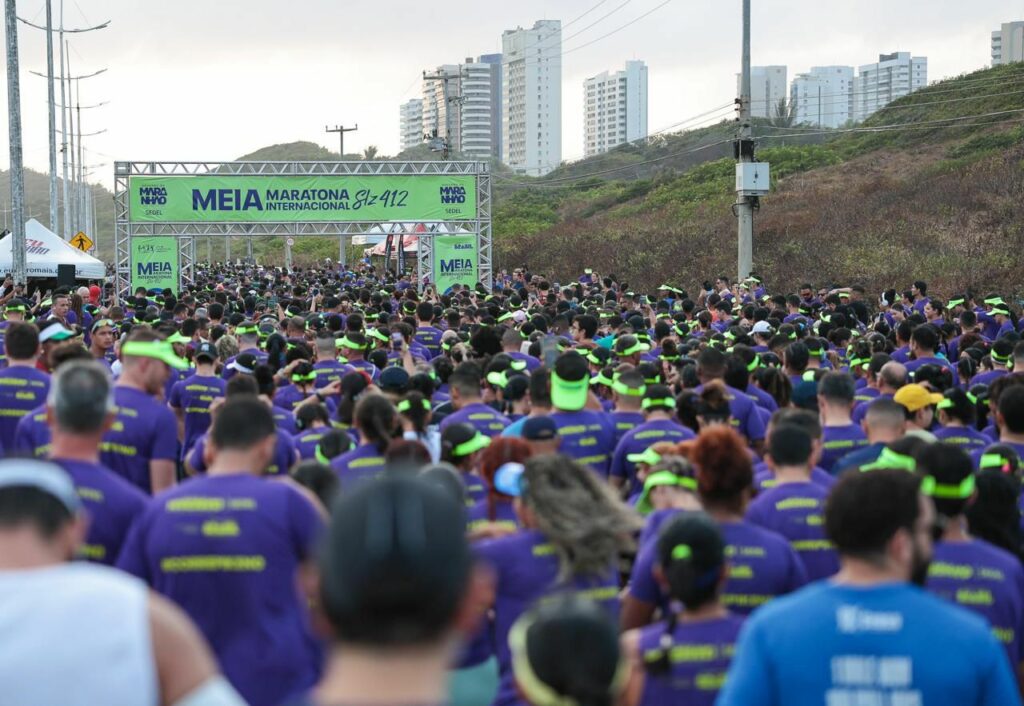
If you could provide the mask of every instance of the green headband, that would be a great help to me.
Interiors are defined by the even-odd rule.
[[[183,335],[177,331],[170,336],[165,341],[172,344],[186,344],[192,341],[190,338]]]
[[[336,348],[347,348],[353,350],[362,350],[363,346],[351,340],[346,336],[336,341]]]
[[[316,372],[314,371],[307,374],[292,374],[290,378],[292,382],[296,383],[305,382],[311,382],[315,381],[316,377]]]
[[[655,398],[648,398],[643,400],[642,405],[642,409],[646,410],[655,407],[665,407],[671,409],[675,409],[676,403],[673,398],[663,398],[659,399]]]
[[[330,465],[330,460],[323,452],[319,443],[315,449],[314,455],[316,460],[322,464],[326,465]]]
[[[670,471],[663,470],[652,473],[645,481],[641,495],[637,502],[637,511],[644,515],[649,514],[654,509],[650,502],[650,495],[655,487],[680,487],[695,493],[697,489],[697,481],[691,477],[679,476]],[[652,449],[648,449],[645,453],[649,452],[653,453]]]
[[[371,328],[367,332],[370,337],[375,338],[380,341],[387,342],[390,340],[388,336],[380,331],[379,329]]]
[[[753,372],[758,369],[761,365],[761,360],[759,355],[755,355],[754,359],[747,365],[747,372]]]
[[[1006,355],[1004,356],[1000,355],[993,350],[990,355],[993,360],[1001,364],[1004,364],[1010,361],[1012,356],[1010,355]]]
[[[615,381],[607,377],[602,371],[590,380],[590,386],[603,385],[614,388]]]
[[[979,470],[997,469],[1008,473],[1011,469],[1009,460],[998,454],[994,453],[990,453],[981,455],[979,462]]]
[[[246,335],[259,334],[259,329],[257,325],[253,324],[249,325],[239,325],[235,330],[238,335]]]
[[[873,463],[862,466],[859,471],[868,472],[876,470],[889,469],[901,470],[913,473],[916,471],[916,461],[913,457],[897,453],[887,448],[883,448],[877,460]]]
[[[632,464],[643,463],[649,465],[653,465],[661,461],[662,456],[653,449],[653,447],[649,447],[641,453],[637,454],[627,454],[627,460]]]
[[[960,484],[956,485],[939,484],[933,476],[925,476],[922,481],[921,486],[921,490],[922,494],[939,499],[964,500],[971,497],[975,490],[976,486],[975,476],[971,474],[964,479]]]
[[[148,342],[136,341],[130,341],[123,345],[121,351],[122,355],[132,357],[144,357],[158,360],[175,369],[185,370],[189,367],[186,361],[176,355],[171,344],[165,341],[152,341]]]
[[[401,413],[407,412],[412,409],[412,404],[409,399],[400,400],[397,406],[397,411]],[[422,402],[422,406],[424,410],[429,412],[431,409],[431,405],[429,401],[423,398]]]
[[[630,387],[618,380],[613,380],[611,384],[612,390],[621,395],[632,397],[642,397],[646,392],[646,384],[642,385],[638,388],[634,389]]]

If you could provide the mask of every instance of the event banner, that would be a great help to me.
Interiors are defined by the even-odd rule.
[[[140,286],[148,290],[167,288],[177,292],[179,275],[178,240],[174,237],[132,237],[130,241],[131,279],[132,293]]]
[[[129,181],[130,217],[131,222],[187,223],[228,222],[238,223],[323,222],[434,222],[450,220],[471,220],[476,218],[476,177],[463,175],[309,176],[198,175],[194,176],[134,176]]]
[[[437,292],[443,293],[447,291],[455,284],[473,287],[478,281],[477,235],[444,236],[438,235],[433,237],[434,275]]]

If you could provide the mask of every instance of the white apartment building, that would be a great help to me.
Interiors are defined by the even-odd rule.
[[[542,20],[535,23],[532,29],[505,30],[502,36],[502,160],[517,173],[538,176],[546,174],[558,166],[561,161],[561,22],[556,20]]]
[[[860,66],[854,87],[855,118],[858,122],[864,120],[889,103],[895,100],[927,86],[927,57],[912,57],[910,52],[896,52],[891,54],[880,55],[877,63]]]
[[[455,150],[460,143],[460,133],[459,106],[461,66],[457,64],[446,64],[424,72],[422,88],[423,98],[422,119],[424,134],[447,140],[450,149]]]
[[[752,66],[751,71],[751,117],[767,118],[771,117],[782,99],[788,96],[787,66]],[[737,96],[742,95],[742,76],[737,73]]]
[[[611,73],[607,71],[584,81],[584,152],[587,157],[603,153],[619,145],[646,137],[648,130],[648,70],[643,61],[627,61],[624,70]]]
[[[992,66],[1024,61],[1024,22],[1018,21],[1010,23],[1003,23],[1000,29],[992,32],[991,46]]]
[[[467,57],[464,63],[443,65],[424,73],[422,108],[422,126],[424,133],[446,139],[450,150],[466,157],[483,159],[500,156],[501,140],[500,98],[501,94],[501,54],[483,56],[476,60]]]
[[[854,68],[849,66],[811,67],[810,72],[796,75],[791,85],[790,100],[794,110],[794,124],[831,128],[839,128],[854,118]]]
[[[411,99],[400,106],[400,144],[403,151],[422,143],[424,138],[423,121],[423,99]]]

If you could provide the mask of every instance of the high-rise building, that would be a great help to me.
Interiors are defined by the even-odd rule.
[[[400,106],[400,144],[403,151],[422,143],[424,138],[423,121],[423,99],[411,99]]]
[[[502,36],[503,51],[502,66],[502,158],[516,173],[537,176],[545,175],[561,163],[561,22],[556,20],[542,20],[535,23],[532,29],[506,30]]]
[[[831,128],[837,128],[852,120],[854,116],[854,68],[849,66],[811,67],[810,72],[796,75],[791,85],[790,100],[794,113],[794,124],[807,125]]]
[[[855,118],[858,122],[864,120],[889,103],[927,86],[927,57],[912,57],[910,52],[896,52],[891,54],[880,55],[877,63],[860,66],[854,89]]]
[[[501,119],[500,114],[501,76],[500,55],[485,55],[476,61],[468,57],[463,64],[446,64],[424,74],[422,120],[425,133],[447,141],[448,149],[465,157],[483,159],[500,156]]]
[[[603,153],[621,144],[634,141],[647,136],[648,70],[643,61],[627,61],[624,70],[611,73],[607,71],[584,81],[584,149],[585,157]]]
[[[773,116],[781,101],[787,97],[787,66],[753,66],[751,70],[751,104],[750,111],[752,117],[768,118]],[[741,82],[743,77],[737,73],[737,96],[742,94]]]
[[[1024,61],[1024,22],[1018,21],[1009,23],[1003,23],[1000,29],[992,32],[991,46],[992,66]]]

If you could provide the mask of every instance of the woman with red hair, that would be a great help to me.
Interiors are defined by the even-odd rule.
[[[529,444],[519,437],[495,437],[490,445],[482,453],[480,460],[480,474],[484,480],[487,491],[485,496],[468,511],[468,527],[472,535],[485,534],[490,536],[512,532],[520,528],[514,505],[514,498],[499,491],[495,486],[495,477],[498,471],[507,464],[522,466],[532,453]]]

